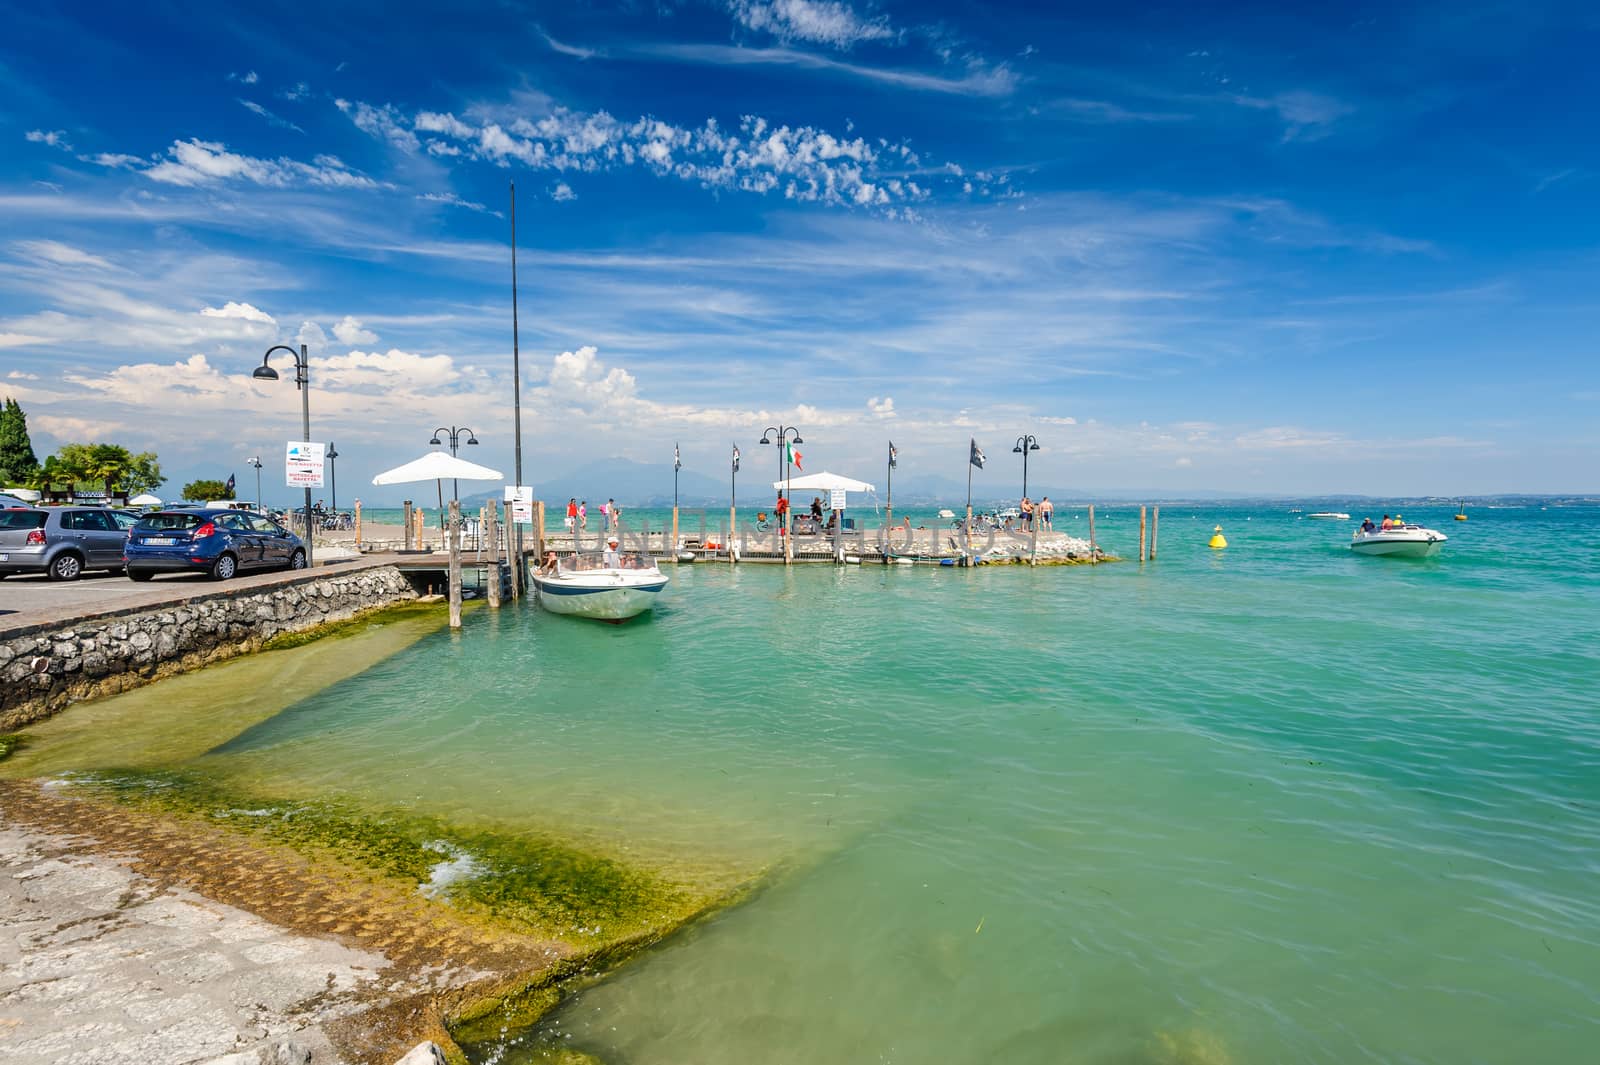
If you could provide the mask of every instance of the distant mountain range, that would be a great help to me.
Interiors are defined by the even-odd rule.
[[[670,463],[642,463],[615,456],[562,472],[548,480],[541,479],[537,469],[529,474],[537,496],[549,506],[564,505],[568,497],[587,501],[593,510],[610,498],[627,507],[671,507],[674,472]],[[1303,496],[1205,489],[1137,488],[1110,490],[1092,490],[1034,483],[1028,487],[1033,498],[1048,496],[1058,503],[1213,503],[1235,501],[1305,504],[1316,510],[1322,505],[1455,503],[1461,496],[1379,497],[1352,493]],[[938,476],[907,476],[903,481],[896,477],[894,499],[901,506],[958,505],[966,500],[966,481]],[[686,468],[679,472],[679,504],[683,507],[726,506],[729,500],[729,482]],[[739,499],[757,506],[771,501],[773,475],[765,462],[758,473],[748,459],[739,477]],[[1595,503],[1594,495],[1579,493],[1564,495],[1501,495],[1465,497],[1468,503],[1566,502]],[[977,471],[973,486],[973,504],[977,508],[1016,503],[1016,496],[999,495],[983,486],[984,473]],[[463,508],[474,509],[491,498],[500,498],[499,488],[463,497]],[[880,471],[876,478],[880,503],[886,497]]]

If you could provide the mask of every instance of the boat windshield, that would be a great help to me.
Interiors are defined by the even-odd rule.
[[[560,572],[568,574],[608,569],[603,552],[584,552],[560,559],[558,565]],[[645,553],[637,552],[618,552],[622,570],[648,570],[656,568],[652,557]]]

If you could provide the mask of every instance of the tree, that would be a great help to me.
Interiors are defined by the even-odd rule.
[[[96,444],[90,446],[88,471],[94,479],[102,483],[107,497],[111,496],[130,470],[133,462],[133,457],[127,448],[113,444]]]
[[[123,485],[130,498],[141,494],[154,492],[166,482],[155,452],[142,452],[132,456],[127,472],[123,478]]]
[[[39,463],[33,450],[27,426],[25,413],[14,399],[7,397],[0,413],[0,485],[16,482],[26,482],[37,470]]]
[[[227,497],[227,486],[225,481],[213,479],[202,479],[188,483],[183,489],[183,499],[193,501],[221,500]]]

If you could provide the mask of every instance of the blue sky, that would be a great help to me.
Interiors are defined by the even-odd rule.
[[[784,420],[805,430],[808,463],[878,481],[887,439],[901,448],[899,482],[962,477],[969,435],[996,459],[980,477],[993,496],[1018,490],[1012,440],[1036,433],[1030,481],[1075,488],[1437,494],[1598,490],[1600,277],[1599,13],[1578,4],[1106,5],[693,0],[628,3],[462,3],[446,16],[385,4],[28,4],[0,3],[0,390],[25,404],[41,452],[65,440],[112,439],[159,452],[173,480],[235,472],[299,432],[295,391],[249,380],[269,344],[307,342],[313,359],[313,436],[339,442],[342,498],[377,471],[423,451],[434,425],[470,425],[484,442],[473,457],[511,470],[508,182],[517,182],[525,457],[531,482],[611,454],[664,463],[679,440],[687,467],[720,477],[731,442],[751,453],[764,425]]]

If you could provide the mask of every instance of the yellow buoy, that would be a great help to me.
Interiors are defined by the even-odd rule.
[[[1208,542],[1208,546],[1213,549],[1222,549],[1227,547],[1227,542],[1222,532],[1221,525],[1214,526],[1214,533]]]

